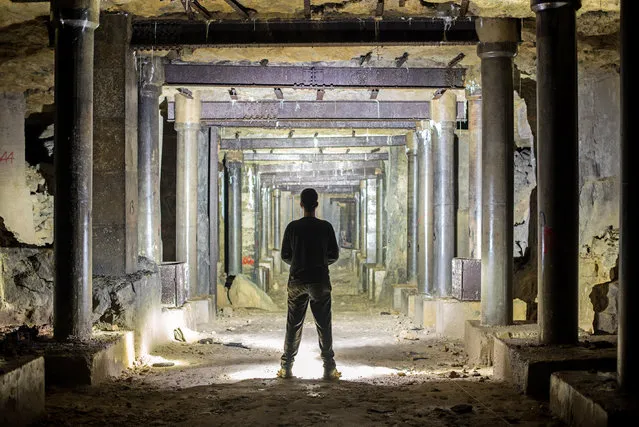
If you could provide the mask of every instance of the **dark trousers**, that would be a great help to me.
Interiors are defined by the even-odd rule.
[[[335,367],[334,356],[332,345],[331,300],[331,283],[302,284],[289,281],[288,286],[288,309],[286,333],[283,354],[281,360],[282,367],[291,367],[298,352],[302,336],[303,326],[309,302],[314,317],[318,335],[321,357],[324,363],[324,367],[329,369]]]

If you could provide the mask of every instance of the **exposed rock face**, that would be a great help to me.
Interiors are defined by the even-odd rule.
[[[590,297],[595,313],[593,327],[595,333],[601,333],[616,334],[618,327],[618,296],[619,290],[618,281],[612,282],[594,286]]]
[[[0,325],[19,324],[51,324],[53,309],[53,283],[54,279],[53,250],[41,248],[0,248]]]
[[[134,329],[139,312],[143,312],[154,306],[159,307],[161,299],[161,286],[159,272],[156,266],[140,258],[141,270],[133,274],[118,277],[104,276],[93,276],[93,324],[105,323],[127,329]]]
[[[535,160],[531,148],[517,149],[514,154],[514,256],[519,257],[523,256],[528,246],[529,234],[530,205],[529,204],[531,192],[536,187]]]

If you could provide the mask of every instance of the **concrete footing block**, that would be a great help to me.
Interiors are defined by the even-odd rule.
[[[194,330],[200,330],[199,326],[201,325],[210,323],[214,318],[215,314],[213,310],[213,299],[210,297],[201,297],[203,298],[194,299],[187,301],[183,306],[183,308],[186,312],[188,326]]]
[[[504,326],[485,326],[481,325],[479,320],[467,320],[465,326],[465,337],[464,335],[465,350],[468,355],[468,364],[472,366],[493,366],[493,356],[494,338],[534,338],[538,337],[539,329],[537,324],[523,323],[519,322],[514,325]]]
[[[465,322],[468,320],[480,320],[481,302],[471,301],[461,301],[451,298],[441,298],[437,300],[436,310],[435,329],[438,336],[456,339],[464,339]]]
[[[93,340],[85,343],[56,343],[45,349],[45,377],[47,386],[60,386],[64,387],[86,385],[96,385],[110,377],[119,376],[124,369],[132,366],[135,358],[134,341],[134,334],[131,330],[124,332],[102,332],[94,333]]]
[[[29,425],[43,416],[45,412],[45,362],[43,357],[25,357],[7,362],[0,361],[0,425],[7,426],[16,426]]]
[[[587,427],[634,426],[639,418],[639,400],[620,393],[617,388],[617,381],[615,373],[575,371],[560,371],[552,374],[550,382],[550,408],[553,414],[569,425]]]
[[[416,289],[416,285],[404,284],[392,284],[393,291],[392,304],[392,309],[397,311],[401,311],[402,303],[402,295],[403,289],[407,288],[411,288]]]
[[[590,336],[587,341],[581,341],[575,346],[552,346],[539,344],[537,338],[494,338],[493,355],[493,371],[495,379],[513,383],[524,393],[542,399],[548,399],[550,387],[550,378],[552,373],[567,370],[593,370],[611,372],[616,369],[616,336]]]
[[[383,284],[387,273],[386,269],[382,267],[378,267],[373,270],[372,300],[379,303],[383,288]]]
[[[402,288],[401,293],[401,312],[407,316],[412,317],[414,316],[414,307],[415,299],[414,297],[418,292],[416,287],[409,287],[405,288]]]
[[[278,275],[282,273],[282,266],[281,255],[279,250],[274,249],[273,251],[272,249],[273,267],[273,271],[275,275]]]

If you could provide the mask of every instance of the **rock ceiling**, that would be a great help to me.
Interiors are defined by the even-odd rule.
[[[467,68],[466,85],[474,85],[479,81],[478,70],[479,61],[474,45],[455,45],[431,46],[345,46],[338,49],[334,47],[226,47],[186,49],[170,52],[152,52],[157,55],[168,55],[172,58],[190,62],[256,63],[267,58],[271,64],[300,64],[323,63],[332,65],[355,66],[359,57],[371,52],[371,59],[367,66],[380,67],[393,66],[395,59],[405,53],[409,55],[405,67],[446,67],[451,60],[461,53],[466,56],[457,66]],[[53,102],[53,51],[50,47],[47,26],[49,3],[15,2],[8,0],[0,0],[0,91],[16,91],[25,93],[29,112],[42,111],[44,106]],[[618,67],[617,38],[619,23],[619,0],[583,0],[578,15],[579,54],[580,64],[587,66]],[[515,64],[522,78],[535,78],[534,14],[530,10],[530,0],[470,0],[467,15],[478,16],[505,16],[522,18],[522,42]],[[178,0],[103,0],[100,7],[104,10],[129,12],[137,18],[156,18],[187,19],[182,3]],[[352,19],[375,16],[377,0],[311,0],[311,19]],[[459,14],[462,1],[425,0],[406,0],[402,7],[399,0],[386,0],[383,17],[417,17],[451,15]],[[239,0],[243,6],[256,11],[250,15],[255,19],[304,19],[304,0]],[[215,19],[237,20],[243,18],[224,0],[199,0]]]

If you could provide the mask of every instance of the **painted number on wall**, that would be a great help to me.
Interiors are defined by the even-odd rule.
[[[14,152],[5,152],[1,155],[0,156],[0,164],[13,164],[14,158]]]

